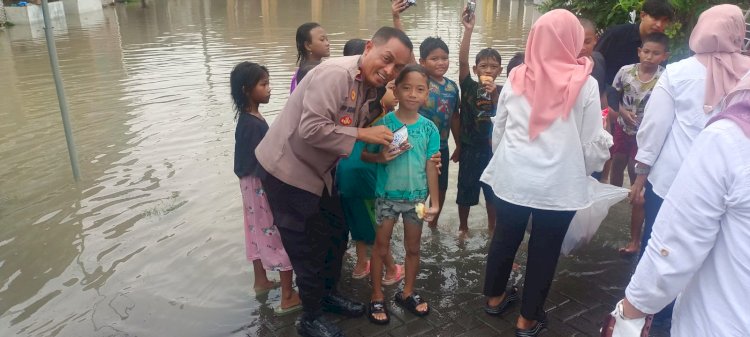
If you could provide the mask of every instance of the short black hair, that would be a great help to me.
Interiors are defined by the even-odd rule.
[[[510,59],[506,68],[506,77],[509,76],[509,75],[513,68],[514,68],[524,63],[525,59],[525,53],[523,52],[518,52]]]
[[[440,49],[444,50],[449,55],[449,50],[447,44],[439,37],[427,37],[420,45],[420,59],[426,59],[432,51],[437,50],[435,49]]]
[[[650,42],[660,44],[664,47],[667,52],[669,51],[669,43],[670,41],[668,36],[663,33],[657,32],[652,33],[648,34],[642,38],[642,41],[641,48],[645,43]]]
[[[246,94],[245,89],[250,90],[254,89],[257,84],[264,78],[269,78],[269,73],[267,68],[256,63],[246,61],[238,64],[234,67],[230,74],[230,90],[235,110],[235,120],[240,113],[244,113],[251,103]]]
[[[425,68],[418,64],[409,64],[401,71],[395,80],[395,84],[397,85],[402,82],[409,73],[413,72],[417,72],[423,75],[427,84],[429,83],[428,80],[429,76]]]
[[[667,17],[671,22],[674,18],[674,10],[672,6],[665,0],[646,0],[643,4],[641,10],[642,13],[645,13],[652,17],[656,18]]]
[[[409,37],[402,31],[392,27],[384,26],[376,31],[371,40],[374,45],[380,45],[386,43],[392,39],[392,38],[396,38],[403,44],[411,51],[413,51],[413,45]]]
[[[499,65],[502,65],[502,60],[501,56],[498,51],[492,48],[487,48],[480,50],[477,54],[475,58],[475,65],[478,65],[479,63],[482,59],[491,58],[498,62]]]
[[[354,38],[356,39],[351,39],[346,42],[343,49],[343,55],[345,56],[360,55],[364,53],[366,42],[366,40]]]

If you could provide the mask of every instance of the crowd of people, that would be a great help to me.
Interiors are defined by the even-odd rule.
[[[703,12],[689,39],[694,56],[668,65],[670,41],[663,31],[673,19],[672,7],[664,0],[646,0],[637,23],[609,27],[599,39],[594,23],[562,9],[548,11],[532,25],[525,48],[507,63],[507,81],[501,86],[495,82],[503,70],[501,54],[493,48],[480,49],[471,66],[469,54],[475,23],[473,9],[467,6],[458,19],[464,29],[458,56],[458,84],[445,76],[450,65],[449,48],[440,37],[427,37],[416,50],[401,24],[400,13],[409,8],[408,0],[392,1],[393,27],[381,27],[370,40],[352,39],[345,44],[343,57],[330,58],[330,46],[325,29],[317,23],[305,23],[297,29],[298,64],[284,108],[269,127],[259,108],[270,100],[269,72],[252,61],[239,63],[230,74],[231,94],[236,110],[235,174],[239,177],[243,203],[247,259],[253,263],[256,295],[277,286],[266,272],[279,271],[282,298],[275,311],[279,316],[301,311],[295,327],[301,336],[344,336],[340,328],[321,315],[326,311],[350,317],[365,315],[374,324],[389,324],[390,315],[382,287],[404,283],[392,301],[417,317],[428,315],[431,307],[416,286],[420,260],[420,239],[424,223],[436,228],[445,200],[454,197],[459,211],[459,232],[467,233],[469,210],[484,197],[491,240],[484,274],[485,313],[499,317],[520,300],[515,336],[537,336],[547,328],[544,304],[553,279],[564,237],[577,211],[591,206],[590,176],[621,186],[626,168],[631,182],[631,239],[620,253],[643,256],[623,299],[602,328],[612,336],[640,336],[648,327],[648,315],[663,311],[661,320],[674,317],[672,329],[674,336],[748,336],[750,325],[742,305],[750,301],[750,252],[743,243],[750,242],[750,81],[750,58],[740,52],[746,29],[741,9],[733,5],[718,5]],[[369,304],[347,299],[338,287],[350,234],[357,251],[351,278],[371,280],[372,290]],[[508,283],[515,256],[531,221],[526,272],[522,290]],[[397,264],[391,252],[391,235],[400,223],[404,232],[405,264]],[[456,196],[447,196],[449,161],[459,164]],[[448,151],[451,133],[455,142],[453,154]],[[669,304],[681,293],[673,313]]]

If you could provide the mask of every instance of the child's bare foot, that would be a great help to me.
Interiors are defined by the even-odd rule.
[[[468,229],[459,229],[458,235],[458,239],[461,240],[465,240],[468,235],[469,234]]]
[[[280,284],[279,282],[269,280],[265,280],[265,281],[258,282],[256,281],[254,286],[254,290],[257,296],[258,295],[263,294],[281,285]]]
[[[630,256],[636,253],[640,250],[640,246],[639,243],[631,241],[626,246],[619,249],[619,253],[622,255],[626,256]]]

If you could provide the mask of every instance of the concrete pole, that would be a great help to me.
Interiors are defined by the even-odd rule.
[[[6,22],[6,16],[3,2],[0,0],[0,27],[4,26]]]
[[[68,112],[68,108],[62,79],[59,68],[58,58],[52,30],[53,28],[51,22],[48,4],[48,0],[42,0],[42,5],[45,33],[50,61],[56,88],[67,145],[73,175],[76,182],[80,181],[80,172],[77,157],[77,152],[75,146],[71,129],[71,125]]]

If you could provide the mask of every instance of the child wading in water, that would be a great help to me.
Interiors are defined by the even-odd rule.
[[[234,171],[239,179],[243,202],[244,223],[247,259],[253,263],[254,271],[254,287],[256,295],[264,293],[276,286],[267,276],[266,271],[278,271],[281,279],[281,303],[274,311],[280,315],[287,314],[301,309],[299,296],[292,286],[292,265],[282,244],[280,235],[274,224],[272,215],[260,178],[263,171],[254,154],[255,149],[268,130],[268,125],[259,111],[259,105],[269,102],[271,90],[269,80],[269,73],[265,67],[249,62],[242,62],[235,66],[230,76],[231,93],[236,112],[237,125],[235,135]]]
[[[453,134],[457,145],[451,159],[455,162],[459,162],[459,167],[456,202],[459,210],[459,231],[464,234],[468,232],[468,219],[470,207],[478,204],[480,191],[483,192],[487,212],[488,228],[491,233],[495,227],[495,210],[493,204],[493,193],[490,187],[480,181],[480,177],[492,157],[492,124],[491,117],[495,116],[499,94],[502,88],[494,83],[496,79],[502,71],[501,56],[496,50],[489,48],[483,49],[476,55],[473,70],[479,82],[475,81],[471,76],[469,63],[469,48],[475,22],[475,15],[467,9],[462,16],[462,22],[465,29],[459,52],[459,77],[461,93],[460,128]]]
[[[395,94],[399,102],[399,109],[384,116],[376,125],[384,125],[394,131],[394,144],[389,147],[382,147],[378,145],[368,145],[362,153],[362,160],[378,163],[376,189],[377,200],[376,204],[379,227],[376,232],[376,237],[371,260],[371,277],[373,288],[368,317],[375,324],[387,324],[390,319],[385,303],[381,283],[383,260],[389,251],[391,237],[397,218],[401,215],[404,225],[405,266],[406,272],[404,288],[395,294],[395,302],[417,316],[423,316],[429,314],[429,305],[413,290],[419,265],[420,243],[423,221],[431,221],[439,211],[438,169],[435,162],[430,160],[431,156],[440,150],[440,135],[435,124],[418,113],[420,107],[427,99],[429,88],[427,73],[423,67],[416,65],[409,65],[397,76]],[[429,193],[431,205],[422,215],[423,205]],[[404,140],[401,144],[396,143],[400,137]],[[403,133],[405,127],[406,137],[398,136]]]
[[[295,71],[290,84],[290,93],[292,93],[299,82],[301,82],[306,73],[320,63],[324,57],[330,57],[330,44],[326,32],[320,24],[313,22],[308,22],[299,26],[296,32],[296,45],[298,53],[297,59],[298,67]]]

